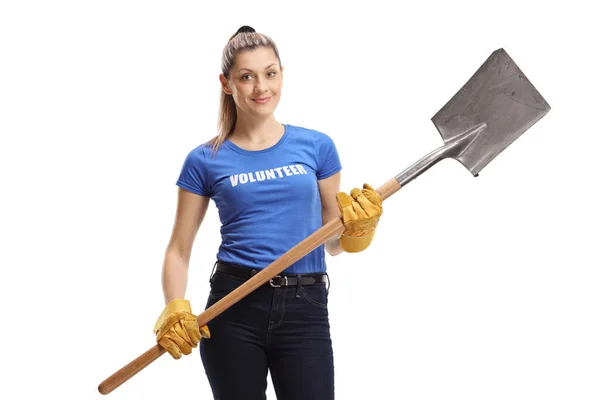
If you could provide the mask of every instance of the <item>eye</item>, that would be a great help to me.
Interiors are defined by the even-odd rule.
[[[252,79],[252,75],[250,74],[246,74],[242,75],[242,80],[246,80],[245,81]]]
[[[267,76],[271,78],[277,75],[277,72],[273,71],[271,71],[267,73]]]

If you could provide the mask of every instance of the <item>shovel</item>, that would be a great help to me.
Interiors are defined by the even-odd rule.
[[[377,189],[384,200],[441,160],[448,158],[456,159],[475,176],[501,152],[548,112],[551,108],[506,52],[502,49],[495,50],[463,87],[431,119],[443,138],[444,144]],[[198,325],[203,326],[253,291],[335,235],[341,233],[344,228],[341,217],[324,225],[229,294],[197,316]],[[98,389],[101,394],[110,393],[163,354],[165,350],[157,344],[108,378],[99,385]]]

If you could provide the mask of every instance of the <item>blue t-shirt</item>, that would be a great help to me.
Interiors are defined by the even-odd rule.
[[[221,242],[216,259],[234,264],[261,269],[267,266],[322,226],[322,211],[318,181],[329,177],[341,170],[341,164],[335,144],[329,136],[318,131],[285,124],[284,134],[276,144],[269,148],[257,151],[245,150],[226,140],[215,155],[208,144],[199,145],[187,155],[177,183],[179,187],[202,196],[208,196],[216,203],[221,223]],[[326,272],[324,246],[321,245],[287,269],[286,273]]]

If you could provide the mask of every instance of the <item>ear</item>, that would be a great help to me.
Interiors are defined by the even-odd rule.
[[[228,81],[223,74],[220,74],[219,77],[222,89],[226,94],[231,95],[232,93],[231,89],[229,87],[229,83]]]

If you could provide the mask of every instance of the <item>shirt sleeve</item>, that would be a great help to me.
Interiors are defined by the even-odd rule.
[[[317,179],[320,180],[330,177],[342,169],[340,158],[333,140],[326,134],[321,133],[317,135],[317,165],[318,167],[316,173]]]
[[[211,194],[207,183],[208,179],[206,171],[206,165],[204,159],[204,153],[201,148],[196,148],[189,153],[185,159],[178,178],[176,185],[186,190],[201,196],[210,196]]]

